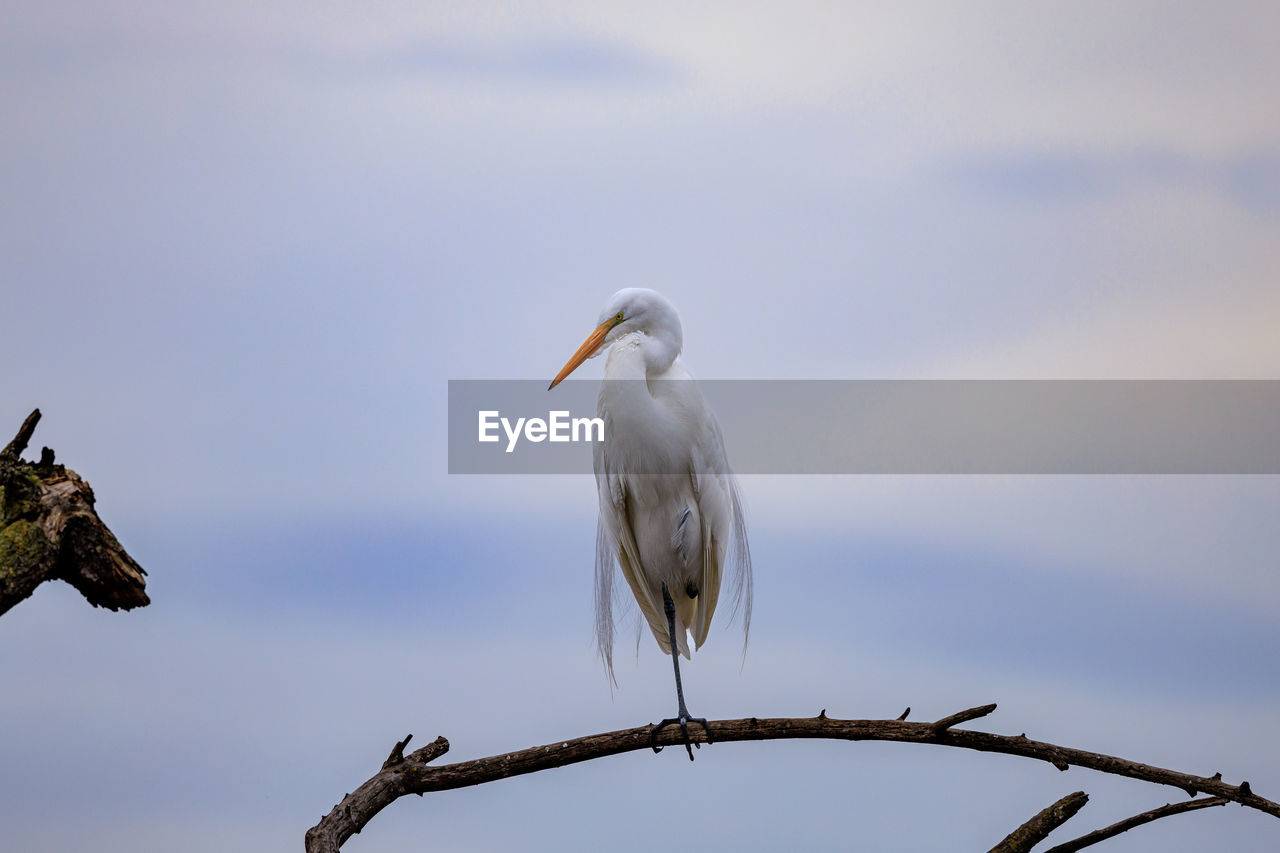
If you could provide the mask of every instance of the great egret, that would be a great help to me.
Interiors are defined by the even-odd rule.
[[[598,413],[605,423],[603,441],[595,443],[594,464],[599,500],[595,574],[597,643],[611,680],[614,625],[612,605],[615,558],[661,650],[672,655],[678,702],[678,715],[658,723],[651,736],[669,724],[680,725],[691,761],[687,724],[701,723],[709,744],[712,738],[704,718],[691,718],[684,700],[678,660],[690,655],[688,635],[691,631],[695,649],[705,642],[718,600],[727,559],[735,593],[735,605],[744,611],[744,648],[751,615],[752,572],[741,501],[727,461],[719,426],[680,357],[683,339],[680,318],[671,303],[651,289],[628,288],[610,298],[595,329],[550,384],[552,389],[587,359],[610,347],[598,401]]]

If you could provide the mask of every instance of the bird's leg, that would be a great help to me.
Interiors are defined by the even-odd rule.
[[[712,743],[712,738],[705,718],[694,718],[690,716],[685,703],[678,660],[679,656],[675,627],[675,606],[666,584],[662,583],[661,587],[663,595],[664,611],[667,618],[678,702],[678,717],[661,720],[651,731],[651,746],[655,753],[660,752],[663,747],[656,745],[656,737],[659,731],[669,725],[678,724],[684,736],[684,742],[691,761],[694,759],[692,748],[701,746],[691,743],[688,732],[688,723],[693,722],[701,724],[704,729],[707,743]]]

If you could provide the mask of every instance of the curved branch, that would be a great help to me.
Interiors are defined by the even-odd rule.
[[[1237,786],[1223,782],[1220,775],[1205,778],[1105,755],[1032,740],[1023,735],[1007,736],[938,726],[958,716],[964,721],[985,715],[996,707],[990,704],[933,722],[908,722],[900,720],[839,720],[822,715],[814,718],[749,718],[708,722],[714,742],[809,738],[891,741],[926,743],[1021,756],[1049,762],[1063,770],[1072,765],[1188,790],[1190,797],[1201,791],[1280,817],[1280,804],[1253,794],[1246,781]],[[650,747],[651,724],[624,730],[586,736],[490,757],[435,767],[426,764],[449,749],[444,737],[398,761],[396,749],[378,773],[346,797],[305,836],[308,853],[333,853],[382,809],[401,796],[465,787]],[[683,745],[680,731],[668,729],[657,734],[657,745]],[[706,742],[703,732],[690,730],[691,740]]]
[[[1128,818],[1111,825],[1049,849],[1046,853],[1071,853],[1113,837],[1133,828],[1167,816],[1204,808],[1224,805],[1229,801],[1225,798],[1216,796],[1190,800],[1177,804],[1167,805]]]

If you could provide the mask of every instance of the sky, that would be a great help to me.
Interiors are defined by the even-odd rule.
[[[42,409],[35,439],[94,484],[100,514],[149,574],[150,607],[124,614],[90,609],[69,586],[48,584],[0,620],[0,825],[17,851],[300,850],[304,831],[378,767],[396,739],[448,737],[457,761],[656,720],[672,713],[669,665],[649,640],[617,654],[619,687],[611,692],[591,643],[595,488],[590,477],[447,475],[446,398],[448,379],[550,379],[587,334],[613,291],[639,285],[662,290],[682,313],[686,365],[702,379],[1278,379],[1280,328],[1280,7],[1256,2],[669,4],[20,2],[0,33],[0,265],[4,311],[0,429]],[[974,704],[1000,703],[980,726],[1238,781],[1280,796],[1280,619],[1280,486],[1274,477],[774,476],[742,477],[756,571],[755,614],[745,661],[737,625],[718,625],[684,672],[691,710],[714,719],[746,716],[939,717]],[[1083,788],[1093,799],[1053,840],[1058,842],[1183,796],[1179,791],[1013,759],[915,745],[776,742],[624,756],[391,805],[346,850],[650,849],[664,838],[716,849],[986,849],[1054,799]],[[1233,806],[1168,819],[1111,842],[1111,850],[1274,849],[1275,819]],[[599,378],[599,359],[574,376]]]

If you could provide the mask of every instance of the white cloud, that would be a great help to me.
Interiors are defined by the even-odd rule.
[[[989,343],[975,343],[969,352],[955,354],[921,371],[927,375],[940,378],[1065,379],[1276,379],[1280,372],[1280,340],[1272,333],[1280,319],[1280,294],[1270,287],[1244,293],[1214,288],[1211,281],[1197,282],[1197,293],[1177,292],[1107,300],[1072,317],[1047,318],[1015,339]],[[1265,278],[1261,275],[1247,284],[1262,285]]]

